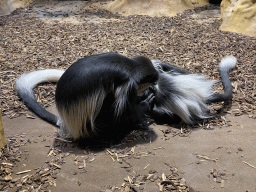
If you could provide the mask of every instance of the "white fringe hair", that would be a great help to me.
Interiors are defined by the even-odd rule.
[[[185,123],[193,124],[194,119],[197,118],[203,119],[206,118],[210,118],[209,109],[207,104],[207,100],[211,98],[214,93],[212,87],[217,82],[213,80],[209,80],[204,76],[196,74],[183,74],[177,73],[171,71],[169,72],[163,71],[163,70],[160,64],[161,62],[157,60],[152,60],[153,65],[157,70],[161,72],[160,76],[163,78],[168,79],[169,85],[165,83],[164,85],[157,84],[156,88],[161,94],[165,94],[165,98],[168,98],[164,101],[161,101],[162,106],[161,106],[160,110],[168,114],[175,114],[179,116]],[[163,91],[161,90],[171,90],[171,92]]]

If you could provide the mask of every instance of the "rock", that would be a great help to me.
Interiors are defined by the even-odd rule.
[[[24,7],[29,3],[33,2],[33,0],[1,0],[0,3],[0,16],[3,15],[7,15],[9,14],[16,9],[22,7]]]
[[[180,13],[188,9],[193,9],[194,7],[192,3],[188,0],[162,0],[154,1],[136,0],[138,1],[130,0],[125,0],[127,1],[121,0],[113,0],[115,1],[111,1],[104,7],[108,10],[113,12],[117,12],[124,15],[135,15],[139,14],[139,15],[160,16],[174,16],[178,13]],[[200,2],[204,0],[199,0]]]
[[[12,179],[13,178],[9,175],[5,176],[4,180],[7,181],[11,181]]]
[[[220,30],[233,32],[245,34],[254,37],[256,37],[256,7],[255,0],[222,0],[221,7],[221,13],[222,23],[220,27]]]
[[[183,177],[180,181],[180,184],[184,186],[186,185],[186,181]]]

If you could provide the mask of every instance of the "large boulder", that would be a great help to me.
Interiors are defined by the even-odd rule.
[[[140,15],[159,16],[174,16],[178,13],[180,13],[188,9],[193,9],[194,7],[192,3],[188,0],[114,0],[106,5],[106,9],[107,9],[112,12],[118,12],[119,14],[128,15],[132,15],[136,14]]]
[[[222,0],[221,6],[221,10],[222,24],[219,30],[235,32],[245,34],[254,37],[256,37],[256,0]]]
[[[33,1],[34,0],[0,0],[0,16],[4,15],[8,15],[9,14],[13,11],[18,8],[23,7],[27,5]]]
[[[178,13],[180,13],[188,9],[192,9],[196,6],[200,6],[208,4],[210,0],[113,0],[103,0],[105,1],[95,2],[91,1],[87,2],[89,7],[94,7],[103,8],[108,10],[112,12],[117,12],[124,15],[134,15],[138,14],[138,15],[161,16],[174,16]],[[26,6],[36,0],[0,0],[0,15],[5,15],[9,14],[17,8]],[[51,1],[45,1],[46,4],[51,4]]]

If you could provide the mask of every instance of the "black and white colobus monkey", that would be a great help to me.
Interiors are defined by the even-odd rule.
[[[219,66],[219,71],[224,88],[224,94],[218,94],[213,92],[212,86],[217,82],[207,80],[204,76],[196,74],[192,74],[185,70],[178,67],[161,62],[157,60],[152,60],[152,63],[159,73],[159,79],[155,85],[153,85],[144,93],[146,96],[154,93],[155,99],[155,103],[151,115],[154,118],[160,118],[164,116],[172,116],[173,114],[179,116],[185,123],[190,124],[194,124],[197,120],[213,117],[209,112],[208,104],[215,102],[222,101],[227,101],[232,99],[232,86],[229,77],[229,70],[235,67],[237,61],[235,57],[231,56],[227,56],[229,57],[223,58]]]
[[[105,54],[92,55],[79,60],[73,64],[65,71],[51,69],[49,70],[40,70],[25,74],[16,80],[16,89],[27,107],[40,117],[54,125],[59,126],[63,136],[70,137],[76,140],[82,138],[90,137],[105,129],[110,128],[115,125],[131,124],[145,124],[143,117],[148,111],[154,99],[153,94],[149,94],[145,99],[139,96],[139,95],[159,79],[159,74],[148,58],[142,57],[138,57],[131,59],[116,53],[103,53]],[[58,82],[57,85],[55,99],[59,118],[47,111],[37,103],[33,93],[33,88],[38,84],[44,82]]]
[[[151,117],[171,116],[174,114],[180,117],[185,123],[192,124],[198,120],[213,117],[209,112],[208,104],[214,102],[231,100],[232,96],[232,87],[228,73],[236,64],[236,58],[232,56],[228,56],[222,60],[219,66],[219,70],[224,89],[224,94],[217,94],[213,92],[212,87],[217,81],[208,81],[203,75],[192,74],[185,70],[175,66],[155,60],[151,61],[144,57],[137,57],[133,59],[129,59],[116,53],[105,53],[86,57],[77,61],[66,72],[52,69],[35,71],[28,74],[23,74],[16,82],[16,88],[20,96],[28,108],[40,117],[52,124],[60,127],[63,136],[72,137],[75,139],[84,138],[92,136],[97,132],[108,128],[115,125],[121,126],[124,124],[145,124],[144,120],[144,116],[150,109]],[[45,82],[58,82],[57,86],[55,99],[57,108],[60,118],[48,112],[38,104],[33,94],[33,88],[38,84]]]

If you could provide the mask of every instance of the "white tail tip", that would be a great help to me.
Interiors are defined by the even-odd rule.
[[[234,56],[230,55],[231,56],[228,56],[222,59],[220,64],[219,67],[222,68],[226,68],[230,69],[235,67],[237,60]]]

